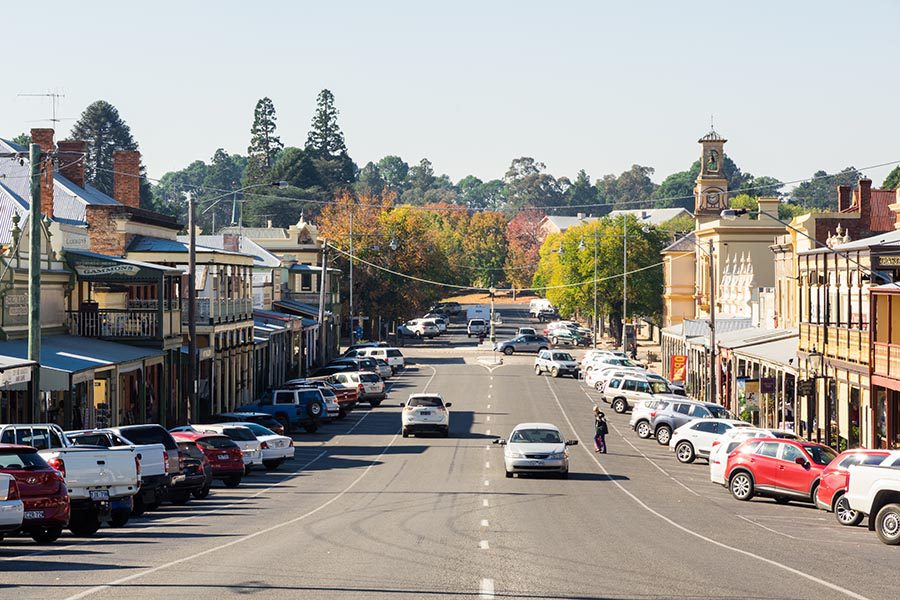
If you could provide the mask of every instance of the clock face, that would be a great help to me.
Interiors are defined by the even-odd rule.
[[[708,192],[706,196],[707,201],[706,204],[708,208],[719,208],[721,203],[721,196],[719,192]]]

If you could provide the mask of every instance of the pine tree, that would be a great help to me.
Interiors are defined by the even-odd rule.
[[[87,141],[87,158],[85,162],[85,180],[99,190],[109,195],[113,194],[113,153],[118,150],[138,150],[138,145],[134,140],[128,126],[121,118],[116,108],[105,100],[98,100],[88,106],[74,126],[70,135],[72,139]],[[149,192],[149,186],[145,185],[142,166],[142,202],[145,192]]]
[[[263,182],[266,176],[273,165],[283,145],[279,138],[275,135],[276,127],[276,114],[274,104],[267,96],[257,102],[254,112],[254,119],[251,129],[251,140],[248,149],[248,164],[245,177],[247,185]]]
[[[319,158],[335,158],[347,153],[343,135],[337,123],[338,111],[334,104],[334,95],[327,89],[322,89],[317,98],[317,107],[306,144],[306,149]]]

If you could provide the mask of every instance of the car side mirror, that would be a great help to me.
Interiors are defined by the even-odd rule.
[[[801,457],[796,457],[795,459],[795,463],[802,466],[807,467],[808,463],[805,458]]]
[[[566,446],[573,446],[578,445],[578,440],[567,440],[565,443]]]
[[[448,402],[443,405],[448,408],[452,406],[452,402]]]
[[[507,444],[507,440],[500,438],[493,440],[493,444],[504,446]]]

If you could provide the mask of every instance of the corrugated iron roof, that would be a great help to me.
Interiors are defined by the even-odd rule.
[[[240,253],[254,257],[254,266],[272,268],[277,268],[281,266],[281,262],[279,258],[249,238],[245,235],[240,235]],[[209,248],[213,248],[217,250],[224,251],[225,246],[224,235],[220,233],[216,235],[202,235],[196,236],[197,243]],[[176,236],[179,242],[185,243],[189,243],[189,236],[185,235]]]
[[[693,218],[693,214],[685,209],[679,208],[638,209],[620,210],[614,210],[609,213],[610,218],[625,214],[636,217],[639,222],[647,225],[658,226],[672,219],[683,215]]]
[[[696,243],[696,237],[694,231],[681,237],[661,251],[661,253],[676,252],[691,252],[695,249]]]

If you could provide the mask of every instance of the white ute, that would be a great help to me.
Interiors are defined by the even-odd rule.
[[[849,467],[849,483],[846,495],[850,508],[869,516],[868,523],[869,530],[874,530],[881,541],[888,545],[900,545],[900,451],[894,451],[877,466],[853,465]]]

